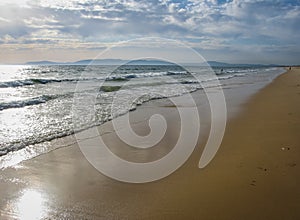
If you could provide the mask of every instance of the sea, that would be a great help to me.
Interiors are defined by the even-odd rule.
[[[284,68],[274,67],[236,67],[213,67],[193,66],[185,67],[173,65],[130,65],[116,66],[94,65],[38,65],[34,66],[26,65],[0,65],[0,158],[9,155],[11,157],[22,149],[27,149],[35,155],[44,153],[50,149],[41,144],[58,138],[70,135],[76,132],[93,126],[100,125],[112,119],[135,109],[140,105],[151,100],[177,96],[203,89],[202,81],[218,80],[219,84],[227,90],[237,91],[236,87],[241,91],[254,84],[258,88],[262,88],[283,72]],[[93,98],[95,117],[76,121],[74,126],[74,98],[79,94],[98,94]],[[119,101],[114,103],[116,96]],[[42,145],[44,149],[37,149]],[[114,110],[112,114],[112,105]]]

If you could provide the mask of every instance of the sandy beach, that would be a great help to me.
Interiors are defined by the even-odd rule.
[[[210,164],[202,170],[197,167],[207,134],[202,132],[196,149],[186,163],[174,173],[166,178],[156,182],[144,184],[131,184],[123,183],[107,178],[92,167],[84,157],[76,143],[1,170],[0,175],[0,219],[161,219],[296,219],[300,219],[300,191],[299,187],[300,173],[300,68],[294,68],[281,75],[242,105],[240,113],[228,121],[224,139],[216,156]],[[178,122],[178,112],[167,102],[156,101],[142,106],[133,112],[134,129],[140,134],[145,134],[150,131],[144,120],[151,115],[153,111],[158,111],[165,116],[171,127],[160,144],[149,152],[139,152],[121,143],[112,129],[111,122],[99,127],[99,131],[107,142],[112,143],[112,151],[128,160],[150,161],[159,156],[165,155],[176,141],[180,126]],[[209,121],[204,121],[201,130],[206,131]],[[201,95],[197,91],[194,96]],[[139,123],[142,117],[144,122]]]

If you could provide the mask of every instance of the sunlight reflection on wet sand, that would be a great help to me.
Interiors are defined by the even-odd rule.
[[[44,217],[45,217],[47,209],[46,206],[46,199],[44,195],[38,191],[33,189],[27,189],[22,195],[16,202],[16,206],[15,204],[17,215],[18,217],[23,220],[29,220],[40,219]]]

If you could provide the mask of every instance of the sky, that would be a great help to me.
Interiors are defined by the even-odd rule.
[[[85,59],[92,59],[107,48],[121,42],[146,37],[152,37],[176,40],[193,49],[203,56],[207,60],[212,60],[233,63],[290,64],[300,64],[300,0],[162,0],[0,0],[0,63],[5,64],[22,63],[30,61],[47,60],[64,62]],[[103,57],[112,58],[130,59],[130,49],[120,47],[114,57]],[[138,45],[130,44],[141,51],[153,50],[153,44]],[[155,47],[162,51],[172,53],[172,48],[162,47],[160,41],[156,41]],[[177,53],[173,53],[175,57]]]

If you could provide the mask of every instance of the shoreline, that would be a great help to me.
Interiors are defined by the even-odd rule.
[[[107,123],[111,123],[111,119],[101,124],[82,129],[72,134],[68,134],[56,137],[52,137],[47,140],[28,145],[15,151],[10,151],[0,156],[0,170],[12,166],[16,165],[21,162],[32,159],[41,155],[46,154],[54,150],[65,147],[70,145],[74,145],[77,140],[74,136],[78,133],[83,132],[92,128],[102,126]],[[263,88],[269,84],[277,77],[285,72],[281,67],[276,67],[277,69],[276,77],[270,80],[254,86],[249,87],[248,91],[246,93],[242,90],[247,88],[241,88],[235,93],[242,93],[237,95],[232,92],[225,96],[226,102],[230,103],[235,109],[229,111],[230,115],[228,115],[228,118],[233,118],[238,115],[241,109],[241,105],[258,92]],[[156,106],[164,105],[163,103],[168,103],[169,98],[175,98],[184,99],[185,95],[191,94],[196,101],[197,98],[199,104],[199,97],[200,95],[204,101],[205,97],[203,97],[204,89],[200,88],[194,91],[184,94],[173,96],[166,98],[157,98],[151,99],[145,102],[140,105],[137,105],[135,109],[133,109],[128,112],[117,117],[118,118],[135,111],[140,108],[144,109],[143,108],[144,105],[148,106],[149,104]],[[227,84],[220,86],[223,88],[224,96],[227,91]],[[204,104],[208,105],[209,104],[206,99]],[[219,81],[223,81],[225,79],[219,79]],[[231,100],[227,100],[228,96]],[[204,109],[204,111],[208,111],[208,109]]]
[[[188,161],[177,171],[163,180],[147,184],[134,185],[117,182],[102,175],[91,166],[82,155],[78,147],[73,146],[57,149],[51,152],[0,171],[0,217],[4,219],[24,214],[18,205],[26,192],[40,194],[42,210],[39,217],[48,217],[56,219],[63,218],[136,219],[181,219],[185,218],[222,219],[297,219],[300,215],[300,191],[297,186],[300,178],[300,154],[298,132],[300,128],[300,108],[299,104],[300,90],[300,69],[294,67],[292,71],[282,74],[243,104],[241,113],[236,117],[229,120],[222,144],[215,158],[205,169],[197,169],[197,163],[202,152],[203,140],[199,141],[198,146]],[[175,109],[164,106],[156,106],[162,114],[171,120],[173,131],[168,134],[164,143],[174,143],[174,134],[178,131],[178,124],[174,118],[177,114]],[[123,151],[116,147],[115,151],[121,155],[130,159],[139,156],[141,160],[151,160],[153,155],[144,155],[132,150],[134,157],[122,155]],[[134,114],[142,117],[145,112],[150,115],[153,107],[146,105]],[[142,123],[136,125],[141,134],[148,132],[148,127]],[[122,146],[113,135],[106,135],[109,142],[113,142],[117,146]],[[162,151],[155,149],[153,153],[163,155],[168,152],[168,148]],[[107,124],[103,129],[111,131],[111,127]],[[27,211],[33,208],[28,205]]]

